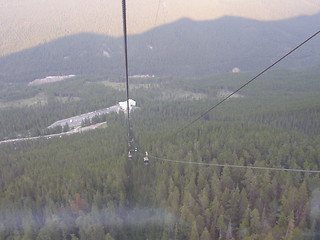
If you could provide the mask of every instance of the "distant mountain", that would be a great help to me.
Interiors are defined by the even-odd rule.
[[[62,37],[85,32],[115,36],[122,36],[122,6],[121,1],[109,0],[37,0],[30,0],[26,1],[18,0],[0,0],[0,56],[6,56]],[[190,0],[186,1],[182,0],[177,0],[173,1],[167,0],[135,0],[127,3],[128,19],[128,30],[130,34],[138,34],[160,25],[171,23],[185,17],[197,20],[211,20],[219,18],[223,16],[235,16],[259,20],[275,20],[286,19],[302,15],[311,15],[320,13],[320,7],[319,0],[270,0],[266,1],[238,0]]]
[[[129,36],[128,41],[130,75],[143,74],[154,74],[158,76],[204,76],[222,72],[229,72],[236,67],[243,71],[249,71],[260,70],[269,65],[312,34],[319,30],[320,14],[312,16],[303,16],[287,20],[267,22],[234,17],[225,17],[211,21],[195,21],[187,19],[183,19],[173,23],[156,28],[142,34]],[[87,33],[83,33],[59,39],[24,51],[0,58],[0,81],[30,82],[35,79],[53,75],[66,75],[70,74],[83,75],[109,75],[120,76],[124,75],[123,39]],[[280,68],[293,68],[320,64],[320,37],[319,35],[278,66]]]

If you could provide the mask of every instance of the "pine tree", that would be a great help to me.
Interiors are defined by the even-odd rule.
[[[265,238],[262,239],[265,240],[276,240],[273,236],[273,235],[270,231]]]
[[[47,225],[40,229],[38,236],[37,236],[36,240],[54,240],[61,239],[62,237],[60,233],[58,228],[55,225],[51,224],[47,224]]]
[[[196,222],[194,221],[193,220],[191,231],[189,237],[190,240],[199,240],[199,235]]]
[[[226,239],[228,240],[232,240],[233,238],[233,230],[231,221],[229,221],[229,222],[226,235]]]
[[[250,214],[250,224],[251,232],[253,233],[260,234],[262,230],[262,224],[260,219],[259,212],[257,209],[253,209]]]
[[[107,235],[106,233],[104,240],[115,240],[111,235],[109,232]]]
[[[200,239],[201,240],[210,240],[211,239],[210,234],[207,228],[205,228],[202,233]]]
[[[218,229],[219,236],[218,234],[219,238],[219,239],[223,239],[225,236],[227,231],[227,227],[225,223],[224,216],[222,215],[221,214],[218,218],[216,226],[217,231]]]
[[[76,237],[75,234],[71,234],[71,236],[70,234],[71,240],[78,240],[80,239]]]
[[[291,240],[293,239],[294,227],[295,227],[294,224],[294,217],[293,210],[288,218],[288,224],[285,236],[285,238],[283,239],[287,240]]]

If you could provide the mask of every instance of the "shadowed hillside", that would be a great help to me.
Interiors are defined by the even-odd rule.
[[[199,22],[185,19],[155,29],[142,34],[130,36],[128,41],[129,49],[130,74],[153,74],[157,76],[206,76],[222,72],[230,72],[234,67],[238,67],[242,71],[259,70],[269,65],[314,33],[319,30],[317,24],[320,20],[320,14],[309,17],[300,17],[288,20],[268,22],[257,21],[233,17],[226,17],[212,21],[203,21]],[[85,75],[92,75],[103,74],[119,76],[123,75],[123,39],[86,33],[62,38],[0,59],[0,81],[13,82],[29,82],[35,79],[53,75],[66,75],[70,74]],[[284,62],[281,66],[291,68],[314,64],[320,61],[319,37],[309,43]]]

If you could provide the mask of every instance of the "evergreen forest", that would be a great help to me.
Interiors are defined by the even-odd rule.
[[[113,113],[106,116],[107,127],[59,138],[31,140],[0,144],[0,240],[7,240],[168,240],[207,240],[211,239],[232,240],[289,240],[320,239],[320,172],[320,132],[319,67],[271,71],[185,129],[182,127],[189,123],[256,74],[251,72],[223,74],[200,78],[131,78],[131,98],[137,101],[138,108],[131,114],[135,151],[132,161],[128,161],[126,115]],[[111,76],[78,76],[72,79],[54,83],[32,86],[20,84],[0,82],[0,140],[46,135],[48,126],[57,120],[111,106],[125,99],[124,81]],[[149,152],[149,165],[143,165],[144,152]],[[281,171],[285,169],[306,170],[311,171]]]

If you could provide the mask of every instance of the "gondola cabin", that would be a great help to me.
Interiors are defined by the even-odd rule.
[[[130,150],[128,153],[128,160],[131,161],[132,159],[132,155]]]
[[[148,154],[146,151],[146,154],[144,158],[144,164],[147,165],[149,164]]]

